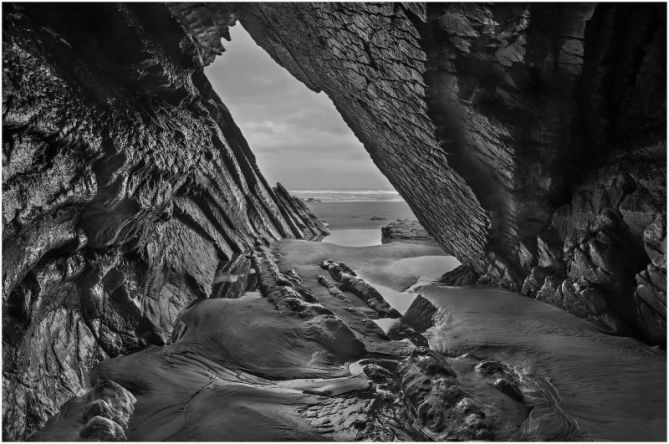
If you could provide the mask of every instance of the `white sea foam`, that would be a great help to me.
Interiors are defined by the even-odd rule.
[[[310,199],[310,198],[324,203],[337,202],[376,202],[380,201],[393,202],[399,202],[404,201],[397,191],[393,190],[291,190],[290,193],[304,200]]]

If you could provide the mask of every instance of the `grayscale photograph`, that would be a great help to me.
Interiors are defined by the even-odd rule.
[[[667,149],[667,3],[293,2],[2,2],[2,441],[293,441],[667,441],[666,267]]]

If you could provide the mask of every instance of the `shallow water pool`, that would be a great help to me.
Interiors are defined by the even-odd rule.
[[[351,229],[331,230],[331,234],[322,239],[323,243],[331,244],[348,247],[364,247],[380,245],[382,244],[382,234],[380,229],[375,228],[373,229]]]

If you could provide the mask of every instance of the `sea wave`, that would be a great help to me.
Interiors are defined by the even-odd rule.
[[[392,195],[400,195],[396,190],[292,190],[291,193],[312,194],[330,194],[334,193],[355,194],[378,194],[383,195],[387,194]]]
[[[317,201],[326,203],[331,202],[399,202],[404,201],[397,191],[393,190],[290,190],[291,194],[307,201]]]

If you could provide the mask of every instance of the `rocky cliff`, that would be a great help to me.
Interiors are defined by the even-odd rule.
[[[655,344],[666,342],[665,198],[666,194],[666,11],[662,5],[556,4],[262,4],[229,5],[168,5],[171,11],[192,38],[192,52],[207,64],[220,50],[220,37],[237,17],[258,44],[306,86],[327,93],[380,169],[407,201],[423,226],[450,252],[477,274],[479,281],[502,286],[554,304],[596,322],[615,333],[636,335]]]
[[[193,300],[217,294],[232,285],[226,277],[245,267],[245,252],[257,243],[264,244],[283,237],[314,238],[326,230],[304,205],[280,186],[273,191],[258,170],[253,154],[231,116],[202,73],[201,65],[184,55],[180,46],[187,37],[165,8],[159,5],[4,5],[3,56],[3,432],[5,440],[25,437],[87,385],[87,370],[100,360],[167,341],[178,313]]]
[[[423,226],[480,281],[504,286],[564,308],[615,333],[634,335],[654,344],[666,342],[666,15],[664,5],[586,4],[481,5],[477,4],[167,4],[3,5],[3,438],[24,438],[87,385],[87,369],[105,358],[167,342],[178,314],[193,300],[218,295],[242,284],[226,276],[246,273],[248,249],[284,237],[317,237],[324,228],[281,187],[270,188],[258,170],[250,147],[204,76],[202,68],[220,54],[227,27],[239,20],[263,49],[309,88],[326,93],[384,174],[407,201]]]

